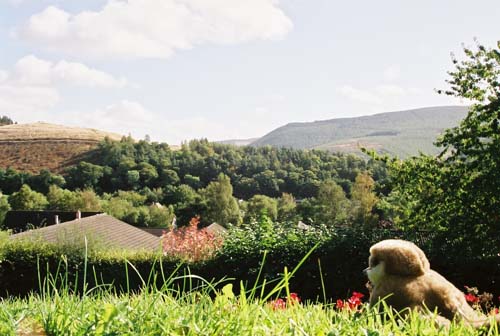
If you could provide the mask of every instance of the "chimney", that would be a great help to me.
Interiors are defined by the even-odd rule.
[[[58,215],[55,215],[55,224],[60,224],[59,217]]]
[[[81,212],[79,209],[76,213],[76,219],[81,219]]]

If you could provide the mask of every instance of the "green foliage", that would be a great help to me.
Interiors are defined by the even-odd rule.
[[[296,201],[293,195],[287,193],[283,193],[281,197],[278,200],[278,219],[283,222],[295,222],[297,218],[297,210],[296,212],[297,205]]]
[[[347,213],[349,205],[349,201],[346,197],[345,193],[341,186],[340,186],[332,180],[327,180],[320,185],[317,198],[317,203],[315,221],[317,222],[331,225],[346,224],[347,218]]]
[[[352,210],[351,215],[354,219],[354,223],[366,226],[376,226],[378,222],[378,217],[372,212],[377,203],[378,199],[374,192],[375,183],[373,179],[367,172],[361,173],[356,177],[352,190],[351,195]]]
[[[13,210],[41,210],[45,209],[48,204],[47,198],[42,194],[32,190],[28,185],[23,185],[18,191],[10,195],[8,199],[9,203]]]
[[[101,200],[92,188],[88,188],[84,190],[77,190],[75,193],[77,197],[77,203],[75,204],[77,208],[82,211],[93,211],[97,212],[102,210]]]
[[[447,130],[437,144],[443,148],[439,157],[420,156],[403,162],[393,161],[390,165],[394,188],[403,204],[409,207],[404,215],[408,227],[432,229],[442,231],[442,243],[455,253],[462,255],[496,255],[500,241],[500,217],[497,212],[500,207],[500,135],[498,127],[500,116],[500,49],[490,49],[478,44],[474,50],[465,48],[465,60],[461,61],[454,59],[455,70],[450,72],[450,89],[443,93],[467,99],[473,102],[465,119],[456,127]]]
[[[159,204],[153,204],[148,207],[149,213],[149,221],[144,224],[149,227],[166,228],[170,228],[172,223],[175,216],[173,206],[163,206]]]
[[[0,227],[1,229],[7,212],[12,209],[8,201],[8,197],[4,195],[1,194],[1,191],[0,194]]]
[[[90,288],[98,282],[108,284],[113,291],[134,291],[142,286],[141,278],[153,285],[163,286],[166,280],[178,266],[181,273],[189,267],[191,273],[206,279],[234,279],[233,284],[240,288],[240,282],[251,287],[266,281],[267,287],[257,289],[265,295],[274,287],[274,282],[282,276],[285,268],[292,269],[315,247],[313,252],[289,281],[289,290],[298,293],[302,298],[316,300],[319,296],[334,299],[345,296],[352,291],[364,291],[365,278],[361,271],[366,266],[369,248],[373,243],[386,238],[401,238],[413,241],[423,248],[429,257],[434,268],[459,287],[473,284],[486,291],[495,293],[499,290],[496,281],[500,276],[500,265],[497,257],[483,257],[479,259],[464,259],[462,255],[454,255],[452,263],[440,245],[436,245],[431,235],[421,236],[381,229],[371,230],[355,227],[334,228],[323,226],[313,227],[305,230],[271,221],[268,217],[262,216],[257,223],[250,225],[232,226],[225,236],[223,248],[212,259],[180,266],[178,260],[160,259],[158,255],[125,251],[110,250],[108,246],[94,243],[92,239],[85,259],[85,246],[81,244],[68,244],[54,245],[36,241],[0,243],[0,296],[25,294],[29,291],[38,289],[38,271],[43,282],[47,269],[54,273],[59,269],[67,274],[67,281],[81,291],[85,262],[89,271],[87,278]],[[189,281],[197,282],[195,277]],[[132,271],[132,265],[138,271]],[[182,286],[182,280],[176,284]]]
[[[63,189],[55,185],[49,186],[49,191],[47,195],[48,205],[48,210],[71,211],[75,211],[79,209],[78,205],[79,201],[76,193],[69,190]]]
[[[233,196],[233,189],[229,177],[221,173],[218,177],[217,180],[212,182],[201,192],[206,209],[204,216],[205,221],[210,223],[215,222],[226,227],[229,224],[239,225],[241,221],[240,212],[237,200]]]
[[[99,185],[99,181],[100,182],[104,175],[104,167],[90,163],[82,161],[75,166],[70,168],[68,172],[68,179],[67,183],[70,188],[94,188]]]
[[[274,199],[264,195],[255,195],[249,199],[246,205],[246,211],[244,221],[246,222],[250,222],[258,219],[261,214],[264,213],[273,221],[277,219],[278,211],[278,202]]]
[[[10,118],[9,117],[4,115],[0,117],[0,126],[9,125],[14,124],[14,121]]]
[[[31,174],[23,172],[18,172],[10,168],[5,169],[0,169],[0,188],[2,192],[6,194],[10,194],[19,190],[23,184],[28,184],[32,176]]]
[[[28,185],[33,189],[44,194],[47,194],[51,185],[55,185],[60,187],[64,186],[66,182],[64,178],[60,175],[54,174],[49,171],[44,169],[38,175],[34,175],[30,177],[28,181]]]

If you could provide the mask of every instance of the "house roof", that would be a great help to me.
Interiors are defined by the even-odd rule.
[[[107,248],[118,248],[130,250],[159,250],[160,246],[160,239],[153,235],[119,220],[107,214],[100,214],[91,216],[41,228],[27,231],[16,234],[10,236],[10,239],[36,240],[40,239],[44,241],[53,243],[76,244],[83,242],[85,236],[89,242],[94,242],[103,244]]]
[[[219,234],[223,233],[227,231],[228,230],[219,224],[215,222],[206,227],[206,229],[209,233],[214,234]]]
[[[19,233],[30,229],[48,226],[56,224],[56,216],[60,223],[69,221],[77,218],[77,211],[54,211],[50,210],[40,211],[12,210],[7,212],[3,225],[6,228],[12,230],[13,233]],[[80,217],[87,217],[102,213],[102,212],[85,212],[80,212]]]

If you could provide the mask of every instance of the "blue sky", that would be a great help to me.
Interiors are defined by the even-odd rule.
[[[177,144],[186,139],[205,137],[211,140],[258,137],[286,123],[356,116],[421,107],[465,103],[435,93],[434,88],[446,88],[447,71],[451,69],[451,51],[460,57],[462,44],[474,45],[474,36],[483,44],[493,46],[500,37],[500,0],[386,1],[276,0],[89,0],[82,1],[54,0],[0,0],[0,113],[20,122],[45,122],[102,129],[141,138],[147,134],[154,140]]]

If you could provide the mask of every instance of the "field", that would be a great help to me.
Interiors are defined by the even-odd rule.
[[[37,173],[42,169],[47,169],[53,172],[60,172],[69,166],[77,163],[87,157],[92,149],[96,148],[97,143],[107,137],[118,141],[122,136],[112,133],[104,132],[93,129],[88,129],[62,126],[44,123],[35,123],[33,124],[17,124],[4,126],[0,127],[0,168],[11,168],[22,171],[28,172]]]

